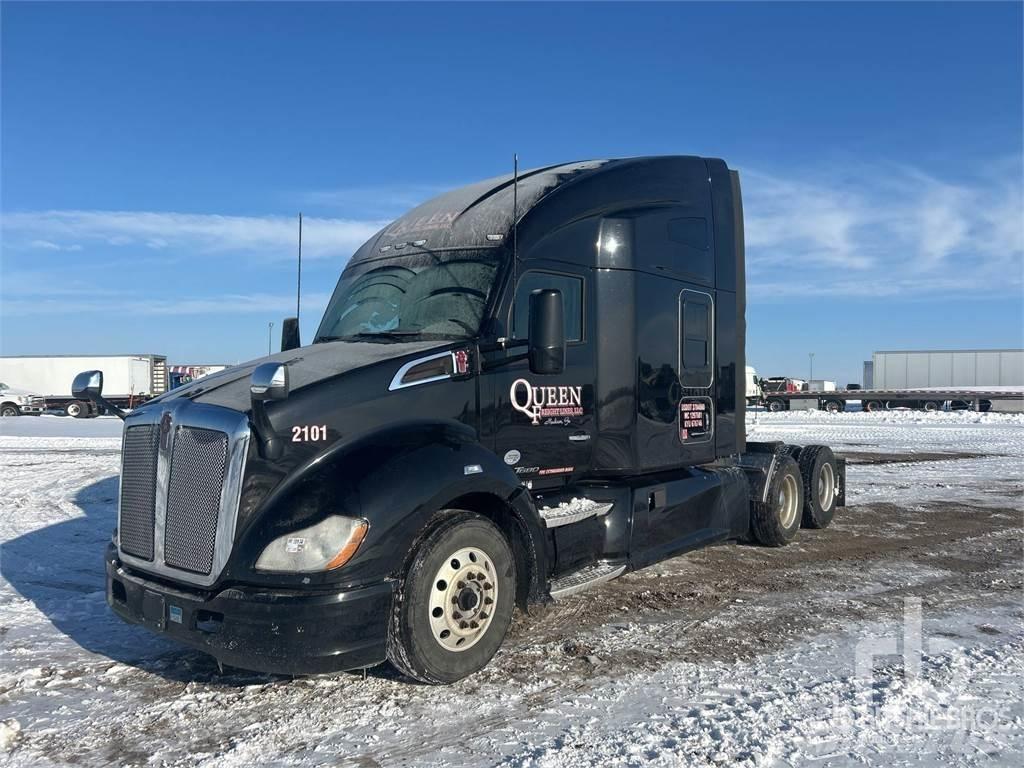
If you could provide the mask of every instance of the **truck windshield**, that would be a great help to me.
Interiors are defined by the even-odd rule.
[[[351,264],[344,271],[327,308],[314,342],[360,339],[377,336],[382,340],[411,338],[432,339],[460,339],[472,337],[478,333],[486,304],[492,290],[501,260],[498,249],[476,249],[409,253]]]

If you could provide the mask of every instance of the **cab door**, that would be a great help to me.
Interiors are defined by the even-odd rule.
[[[589,470],[595,435],[593,342],[590,319],[587,315],[589,285],[587,269],[559,263],[531,262],[529,267],[519,274],[513,300],[502,309],[508,332],[505,347],[485,354],[482,396],[490,391],[491,412],[489,416],[493,449],[532,488],[556,487]],[[559,289],[563,299],[566,344],[564,369],[561,374],[539,375],[530,372],[526,356],[527,348],[529,295],[537,289]]]

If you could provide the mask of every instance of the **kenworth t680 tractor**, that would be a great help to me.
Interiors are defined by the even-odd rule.
[[[570,163],[483,181],[430,200],[381,230],[358,250],[344,269],[312,343],[300,347],[295,322],[286,322],[282,352],[194,381],[124,415],[118,526],[106,554],[108,602],[119,615],[242,668],[292,674],[366,668],[388,660],[409,677],[433,683],[450,683],[484,667],[502,644],[515,608],[558,600],[668,557],[727,539],[783,546],[805,528],[824,528],[844,501],[845,467],[827,447],[746,442],[744,422],[744,244],[739,179],[722,160],[675,156]],[[103,403],[101,371],[86,371],[75,382],[76,395]]]

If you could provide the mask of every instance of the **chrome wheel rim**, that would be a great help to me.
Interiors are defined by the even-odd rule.
[[[69,416],[75,417],[79,415],[82,411],[82,407],[76,404],[72,404],[67,407],[66,411]]]
[[[835,489],[835,481],[834,472],[831,464],[825,463],[821,468],[818,479],[818,496],[819,504],[822,510],[828,510],[832,505]]]
[[[437,571],[432,582],[428,610],[431,632],[436,642],[447,650],[455,652],[465,651],[477,643],[486,633],[492,620],[498,597],[498,586],[494,564],[488,555],[479,548],[467,547],[452,553]]]
[[[780,522],[783,528],[788,528],[793,525],[798,512],[797,508],[798,492],[796,481],[792,475],[788,474],[783,477],[778,496]]]

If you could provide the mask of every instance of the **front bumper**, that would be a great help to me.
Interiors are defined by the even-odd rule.
[[[41,404],[32,403],[30,404],[19,404],[19,410],[22,415],[41,415],[46,409],[45,403]]]
[[[112,543],[106,552],[107,602],[123,620],[149,628],[179,642],[211,654],[222,663],[249,670],[290,675],[314,674],[371,667],[386,659],[387,634],[392,608],[392,583],[386,582],[343,592],[272,591],[264,588],[234,587],[209,595],[173,588],[129,572],[119,561]]]

